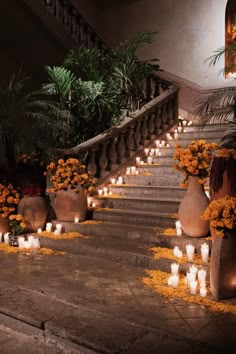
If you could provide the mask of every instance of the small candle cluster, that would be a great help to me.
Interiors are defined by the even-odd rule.
[[[14,240],[14,244],[10,242],[10,233],[8,232],[3,234],[1,232],[0,235],[0,242],[3,242],[8,245],[10,244],[12,246],[17,246],[22,249],[28,249],[32,248],[36,249],[41,247],[39,238],[32,235],[28,235],[26,240],[26,237],[22,235],[23,236],[17,236],[17,241]]]
[[[205,297],[207,293],[206,284],[206,270],[202,269],[198,269],[195,265],[191,265],[186,273],[185,282],[188,288],[191,295],[197,294],[197,289],[199,285],[199,290],[200,296]],[[179,284],[179,263],[171,263],[171,275],[168,279],[168,286],[175,288],[177,288]],[[187,243],[186,248],[187,262],[193,262],[194,258],[195,246],[192,245]],[[181,258],[183,253],[177,245],[173,249],[173,255],[178,258]],[[205,250],[208,249],[208,255],[209,253],[209,246],[206,244],[202,244],[200,248]],[[202,251],[202,262],[204,263],[206,259],[205,253],[203,257]]]
[[[180,221],[179,220],[175,222],[176,228],[176,234],[179,236],[183,235],[182,234],[182,227]]]
[[[124,177],[120,176],[116,179],[117,178],[112,178],[110,181],[111,184],[122,185],[124,183],[123,178]]]
[[[126,171],[126,175],[138,175],[139,173],[139,171],[136,166],[132,165],[134,166],[127,167]]]
[[[61,235],[62,231],[62,224],[56,224],[55,227],[54,234],[58,236]],[[49,232],[53,232],[53,226],[51,222],[47,222],[49,223],[46,223],[46,231]]]
[[[105,196],[105,197],[112,194],[111,190],[110,192],[109,189],[109,188],[105,186],[105,187],[102,188],[104,189],[98,189],[98,195],[101,196]]]

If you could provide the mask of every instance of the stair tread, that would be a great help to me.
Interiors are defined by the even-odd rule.
[[[111,188],[118,188],[122,187],[126,189],[133,188],[151,189],[153,190],[158,189],[165,189],[177,190],[181,190],[185,189],[186,191],[186,188],[184,188],[176,186],[169,186],[159,185],[151,186],[139,185],[135,185],[127,184],[125,185],[111,185]]]
[[[142,198],[143,197],[136,197],[128,196],[120,195],[122,196],[117,195],[117,196],[113,194],[114,195],[106,196],[108,197],[103,196],[99,196],[98,199],[122,200],[142,201],[153,202],[173,202],[178,203],[182,200],[181,199],[175,198],[152,198],[146,197],[146,196]]]
[[[103,208],[97,207],[92,211],[99,212],[106,212],[116,214],[124,214],[145,216],[151,216],[155,217],[159,216],[171,218],[172,219],[177,218],[177,214],[162,213],[158,212],[158,213],[144,211],[134,210],[128,210],[113,208]]]

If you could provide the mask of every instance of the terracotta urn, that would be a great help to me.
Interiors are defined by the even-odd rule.
[[[87,195],[81,188],[77,194],[70,188],[66,191],[62,190],[57,191],[53,200],[53,205],[57,219],[61,221],[74,221],[76,217],[81,221],[85,221],[87,214]]]
[[[199,183],[198,177],[193,176],[189,176],[188,183],[188,188],[186,193],[180,204],[178,212],[178,217],[185,235],[192,237],[201,237],[205,236],[209,234],[209,221],[205,221],[201,220],[201,216],[207,207],[209,203],[209,199],[205,193],[203,185]]]

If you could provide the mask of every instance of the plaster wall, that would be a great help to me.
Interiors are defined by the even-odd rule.
[[[225,9],[227,0],[133,0],[108,1],[104,0],[100,2],[99,22],[97,25],[97,29],[100,35],[110,46],[114,46],[120,41],[124,39],[138,31],[144,31],[149,30],[158,32],[153,45],[147,45],[140,54],[143,57],[156,57],[160,59],[161,68],[170,74],[185,81],[185,83],[200,89],[216,88],[217,87],[234,85],[235,80],[231,79],[225,79],[222,73],[218,74],[224,66],[224,61],[223,59],[214,67],[209,68],[209,64],[203,62],[207,57],[211,56],[217,48],[224,46],[225,29]]]

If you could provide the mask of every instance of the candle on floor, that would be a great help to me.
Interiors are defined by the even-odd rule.
[[[30,248],[30,245],[28,241],[24,241],[23,246],[23,248],[28,249]]]
[[[188,244],[187,246],[186,244],[186,248],[187,258],[188,262],[193,262],[195,248],[196,247],[190,244]]]
[[[36,249],[41,247],[39,238],[34,238],[33,242],[32,247]]]
[[[177,288],[179,284],[179,275],[172,275],[172,286],[173,288]]]
[[[197,281],[195,280],[193,281],[191,281],[189,285],[190,290],[190,294],[195,295],[196,293],[197,285]]]
[[[201,245],[201,252],[202,262],[204,263],[208,263],[209,255],[209,248],[208,244],[205,243]]]
[[[177,263],[172,263],[171,266],[171,271],[172,275],[177,275],[179,271],[179,264]]]
[[[206,287],[205,286],[201,286],[200,289],[200,296],[202,297],[206,297],[207,293]]]
[[[75,217],[74,220],[75,223],[79,223],[79,218],[77,217]]]

